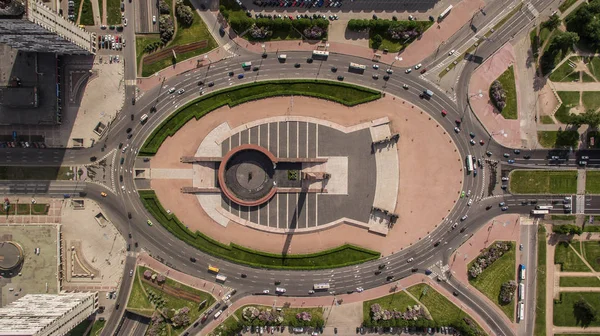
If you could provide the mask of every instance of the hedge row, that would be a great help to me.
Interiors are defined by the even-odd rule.
[[[172,136],[184,125],[193,118],[199,119],[211,111],[226,105],[232,107],[247,102],[277,96],[288,96],[292,95],[313,97],[330,100],[348,106],[354,106],[381,98],[381,92],[349,84],[329,81],[305,80],[279,80],[277,81],[267,81],[247,84],[225,89],[202,96],[184,105],[166,119],[153,131],[140,150],[138,154],[148,156],[155,155],[161,145],[168,136]]]
[[[145,207],[159,223],[177,238],[194,247],[208,254],[240,264],[262,268],[311,270],[335,268],[352,265],[380,258],[380,253],[348,244],[332,249],[312,254],[296,255],[287,255],[275,254],[257,251],[235,244],[225,245],[197,231],[192,233],[174,214],[168,214],[162,206],[153,190],[139,190],[141,200]]]

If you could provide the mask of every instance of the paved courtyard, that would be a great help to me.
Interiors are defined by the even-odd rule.
[[[458,155],[454,144],[440,126],[426,114],[408,103],[389,95],[379,100],[352,108],[317,99],[294,97],[293,115],[299,117],[317,117],[321,120],[349,127],[381,118],[389,118],[391,134],[400,133],[400,140],[394,150],[398,151],[399,183],[394,210],[401,217],[386,237],[375,234],[368,234],[363,227],[345,224],[310,233],[281,234],[261,231],[245,226],[229,223],[225,227],[211,218],[193,195],[181,193],[180,188],[193,185],[192,179],[151,179],[151,186],[157,193],[164,207],[172,211],[192,230],[198,230],[224,243],[232,242],[264,251],[279,253],[284,249],[290,253],[307,253],[335,247],[345,243],[350,243],[380,251],[386,255],[408,246],[420,238],[424,237],[436,227],[452,209],[462,185],[463,176],[461,172],[462,162]],[[289,115],[290,97],[281,97],[247,103],[233,108],[224,107],[214,111],[197,121],[193,120],[180,129],[176,135],[167,139],[151,162],[151,169],[190,169],[189,164],[180,162],[181,156],[194,156],[202,141],[213,130],[225,123],[232,129],[256,120]],[[424,204],[435,204],[426,212],[422,212]],[[373,202],[366,202],[369,208]]]

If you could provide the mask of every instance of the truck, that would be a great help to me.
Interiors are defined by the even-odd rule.
[[[287,60],[287,55],[285,54],[280,54],[279,56],[278,54],[278,58],[281,62],[285,62],[286,58]]]
[[[420,98],[424,98],[428,99],[434,96],[433,92],[430,90],[427,89],[425,90],[421,93]]]
[[[243,62],[241,66],[242,66],[243,69],[247,69],[251,68],[252,64],[251,62]]]
[[[221,274],[218,274],[216,277],[216,281],[219,282],[220,282],[224,283],[227,279],[227,277]]]

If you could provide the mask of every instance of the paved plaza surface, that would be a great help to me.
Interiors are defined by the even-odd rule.
[[[519,119],[511,120],[505,119],[494,107],[489,96],[489,89],[492,83],[511,65],[515,63],[515,57],[514,50],[511,44],[505,44],[499,51],[489,58],[474,72],[469,85],[469,94],[470,104],[477,117],[496,141],[505,146],[510,147],[517,148],[521,146],[521,136],[520,123]],[[515,79],[517,90],[517,102],[519,99],[519,74],[515,71]]]
[[[233,242],[251,248],[276,253],[309,253],[350,243],[380,251],[386,255],[410,245],[434,230],[450,211],[459,195],[463,179],[462,162],[458,155],[454,144],[438,124],[425,113],[405,101],[388,96],[377,101],[350,108],[323,100],[299,97],[293,97],[294,116],[315,117],[347,127],[385,117],[389,118],[391,133],[400,133],[400,139],[397,145],[399,172],[399,185],[395,210],[401,217],[386,237],[366,233],[365,229],[351,225],[341,225],[319,232],[289,235],[263,232],[239,225],[230,223],[225,227],[214,222],[205,212],[195,196],[181,193],[179,188],[192,185],[192,180],[178,179],[151,179],[151,186],[156,192],[163,206],[176,214],[180,220],[192,230],[199,230],[211,237],[225,243]],[[291,102],[289,96],[245,103],[232,109],[224,107],[210,113],[199,120],[191,120],[172,137],[167,138],[151,162],[151,169],[189,169],[189,164],[180,162],[181,156],[193,156],[203,140],[211,131],[226,122],[232,129],[256,120],[287,115]],[[427,212],[422,212],[423,206],[429,207]]]

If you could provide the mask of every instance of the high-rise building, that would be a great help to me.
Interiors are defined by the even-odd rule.
[[[66,334],[96,311],[98,306],[98,292],[90,293],[35,294],[29,294],[14,302],[0,308],[0,335],[23,336],[61,336]]]
[[[63,54],[86,54],[95,53],[95,39],[92,33],[86,31],[65,18],[41,2],[34,0],[0,0],[0,43],[9,45],[18,50],[28,52],[45,52]]]

